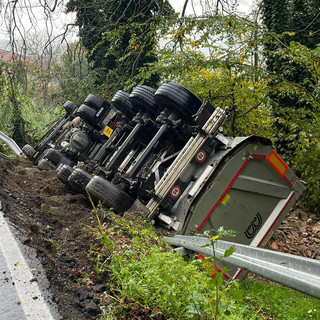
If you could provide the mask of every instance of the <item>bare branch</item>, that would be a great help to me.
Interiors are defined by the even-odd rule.
[[[185,15],[186,8],[189,0],[185,0],[185,2],[181,13],[181,17],[184,17]]]
[[[249,113],[253,110],[259,107],[262,103],[262,101],[259,102],[252,107],[248,110],[242,114],[237,117],[238,118],[239,118],[243,117]]]

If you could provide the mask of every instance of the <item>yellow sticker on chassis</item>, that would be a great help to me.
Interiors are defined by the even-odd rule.
[[[105,135],[109,138],[113,132],[113,129],[108,126],[106,126],[103,131],[104,136]]]

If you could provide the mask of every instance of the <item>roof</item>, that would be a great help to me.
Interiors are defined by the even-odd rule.
[[[19,54],[14,54],[10,51],[5,50],[1,49],[0,50],[0,61],[5,62],[7,62],[13,60],[13,58],[19,60],[21,59],[22,61],[22,56],[18,55]]]

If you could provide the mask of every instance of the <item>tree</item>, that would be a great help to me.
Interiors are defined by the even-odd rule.
[[[95,82],[97,77],[97,72],[91,69],[88,63],[87,56],[87,50],[82,46],[80,42],[75,42],[69,44],[64,54],[60,56],[60,61],[54,67],[52,73],[53,78],[56,82],[58,89],[55,95],[55,101],[60,103],[61,106],[66,100],[72,100],[74,103],[79,105],[83,103],[84,99],[89,93],[93,93],[101,97],[110,97],[112,93],[102,88],[95,86]]]
[[[302,99],[300,90],[296,89],[303,87],[303,90],[310,92],[314,86],[314,81],[313,76],[309,69],[303,64],[289,55],[290,47],[290,42],[294,41],[311,45],[312,41],[305,36],[306,31],[310,33],[314,26],[312,22],[316,20],[316,15],[311,13],[310,9],[306,10],[306,0],[296,0],[294,1],[282,0],[277,1],[265,0],[262,2],[263,14],[263,19],[268,31],[265,44],[265,52],[267,59],[267,68],[271,74],[275,75],[270,83],[269,90],[269,96],[271,99],[272,110],[274,118],[274,141],[278,150],[289,158],[291,158],[295,150],[294,141],[288,141],[289,134],[291,133],[290,124],[290,120],[294,117],[293,113],[302,109],[311,111],[313,107],[308,99]],[[291,88],[285,93],[281,87],[284,81],[291,84]]]
[[[291,1],[283,0],[275,1],[263,0],[262,4],[264,21],[266,28],[265,54],[267,58],[267,68],[272,78],[269,84],[269,95],[272,109],[274,132],[274,142],[277,148],[292,166],[299,176],[309,183],[306,195],[309,204],[315,208],[319,205],[320,197],[313,191],[319,189],[320,167],[313,165],[320,152],[319,138],[320,134],[318,123],[319,119],[319,107],[320,103],[318,86],[319,80],[319,52],[317,45],[320,41],[320,13],[318,0],[295,0]]]
[[[30,129],[26,120],[31,115],[26,110],[37,106],[33,111],[38,112],[38,116],[35,122],[37,128],[33,128],[33,134],[37,129],[41,122],[42,114],[52,104],[50,92],[51,70],[51,63],[56,56],[53,49],[59,48],[55,45],[57,39],[61,40],[59,47],[62,48],[61,44],[66,38],[69,28],[69,26],[58,34],[56,22],[56,18],[57,14],[61,13],[63,8],[62,3],[55,0],[42,1],[12,1],[0,2],[0,8],[2,15],[2,26],[7,29],[6,42],[2,41],[2,45],[9,51],[11,51],[13,59],[6,65],[0,66],[2,73],[0,76],[6,84],[0,91],[0,97],[8,103],[3,103],[3,112],[0,112],[0,118],[10,120],[5,124],[0,120],[1,124],[4,124],[5,131],[10,134],[6,127],[12,126],[11,135],[21,146],[28,141],[26,130]],[[6,118],[6,113],[12,117]]]
[[[99,79],[97,81],[97,85],[107,81],[107,85],[117,89],[121,88],[129,78],[137,74],[142,66],[155,61],[157,56],[154,51],[157,27],[158,22],[160,17],[171,13],[171,7],[167,0],[138,0],[131,1],[119,0],[98,0],[94,2],[87,0],[70,0],[67,5],[67,12],[76,12],[77,16],[76,20],[76,24],[79,28],[80,41],[88,51],[88,59],[91,64],[92,68],[98,70]],[[159,75],[155,74],[145,81],[151,85],[155,85],[159,79]]]
[[[257,58],[260,49],[258,43],[261,39],[261,34],[257,20],[257,15],[240,15],[231,5],[231,1],[216,1],[205,1],[207,7],[198,16],[194,14],[187,16],[182,13],[169,19],[160,20],[159,28],[163,41],[158,53],[159,60],[144,67],[141,73],[137,75],[137,82],[142,81],[156,71],[162,75],[162,80],[177,81],[190,89],[203,99],[208,99],[213,105],[224,108],[228,107],[228,116],[225,127],[226,133],[233,136],[240,135],[258,134],[270,137],[268,111],[265,106],[266,86],[265,71]]]

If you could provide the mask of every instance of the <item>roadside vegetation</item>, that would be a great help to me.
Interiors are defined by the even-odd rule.
[[[80,105],[89,92],[109,101],[117,90],[123,89],[129,92],[138,84],[147,84],[155,88],[165,81],[176,81],[187,87],[203,99],[209,100],[212,105],[227,110],[228,116],[224,130],[224,134],[234,136],[259,135],[271,139],[277,150],[300,178],[307,182],[307,188],[300,202],[315,213],[320,214],[320,125],[320,46],[319,0],[284,1],[263,0],[255,10],[246,15],[237,12],[236,1],[209,1],[210,5],[201,15],[188,16],[185,12],[175,13],[167,1],[95,1],[94,6],[83,0],[69,0],[66,9],[77,14],[75,23],[80,29],[79,40],[69,44],[58,54],[49,53],[31,61],[15,60],[9,63],[0,62],[0,130],[15,139],[20,146],[35,143],[55,122],[63,113],[63,103],[68,100]],[[97,238],[88,255],[94,265],[93,274],[83,274],[79,280],[89,286],[95,283],[107,284],[107,291],[99,296],[103,312],[101,319],[137,319],[175,320],[194,319],[297,319],[320,319],[320,301],[275,284],[254,280],[224,284],[208,276],[203,262],[195,258],[186,260],[177,253],[172,253],[169,247],[139,215],[127,214],[121,217],[99,208],[94,212],[98,228],[88,227]],[[219,298],[214,293],[218,290]]]
[[[127,213],[122,217],[98,207],[96,214],[100,221],[97,228],[90,228],[97,241],[91,245],[90,258],[96,272],[83,275],[81,281],[91,285],[100,283],[107,284],[107,290],[99,296],[103,313],[100,319],[127,319],[128,315],[133,319],[189,319],[278,319],[285,320],[320,319],[320,300],[312,298],[298,292],[264,280],[248,279],[241,282],[236,281],[225,284],[209,276],[206,262],[195,257],[185,259],[178,253],[173,253],[170,248],[156,232],[154,228],[136,213]],[[216,309],[216,288],[219,292],[218,305],[218,313]]]

